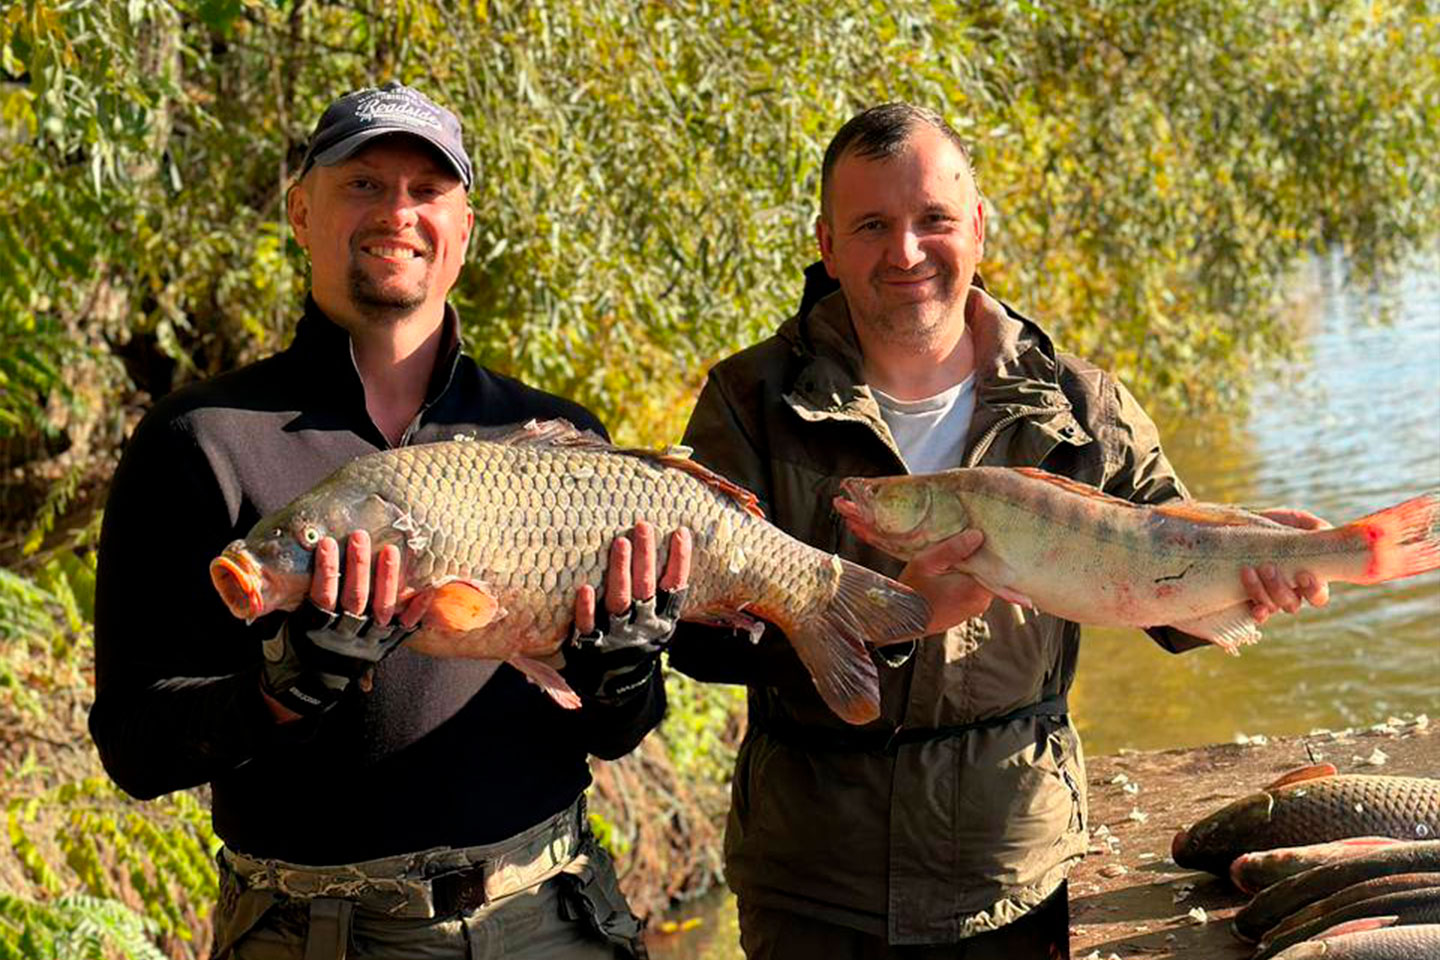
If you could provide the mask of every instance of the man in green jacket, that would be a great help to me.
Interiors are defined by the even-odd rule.
[[[671,647],[671,665],[703,679],[748,683],[749,726],[737,760],[726,840],[727,879],[738,896],[742,944],[751,960],[901,956],[1017,960],[1069,956],[1065,876],[1086,849],[1085,777],[1080,745],[1065,704],[1078,657],[1079,625],[1045,614],[1020,615],[968,577],[946,570],[984,543],[979,531],[965,531],[905,567],[856,540],[830,506],[841,479],[979,465],[1043,467],[1136,503],[1153,503],[1185,496],[1151,421],[1123,386],[1086,362],[1059,353],[1043,329],[988,294],[974,272],[983,253],[984,211],[963,144],[938,114],[905,104],[887,104],[859,114],[840,130],[825,154],[818,237],[825,272],[811,268],[801,309],[776,335],[716,365],[701,394],[684,439],[698,460],[758,494],[773,521],[799,539],[909,581],[933,602],[932,634],[906,658],[881,650],[882,717],[866,728],[848,728],[821,703],[792,652],[773,629],[754,644],[685,624]],[[1326,601],[1325,585],[1306,574],[1290,585],[1266,569],[1244,573],[1256,618]],[[1155,641],[1177,653],[1204,641],[1157,628]],[[1305,527],[1324,523],[1302,511],[1275,511],[1273,517]]]

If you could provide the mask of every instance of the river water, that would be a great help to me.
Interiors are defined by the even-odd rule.
[[[1301,506],[1338,525],[1440,486],[1440,254],[1380,292],[1347,284],[1342,261],[1324,260],[1302,284],[1305,357],[1263,376],[1247,413],[1157,417],[1166,451],[1195,498],[1254,507]],[[1368,587],[1334,584],[1329,605],[1291,617],[1280,613],[1264,626],[1265,640],[1233,658],[1210,646],[1177,656],[1166,653],[1138,631],[1085,629],[1071,709],[1090,755],[1126,749],[1160,749],[1236,740],[1238,736],[1288,735],[1374,723],[1390,715],[1440,713],[1440,570],[1406,580]],[[693,930],[652,939],[655,960],[740,960],[733,898],[714,894],[674,915]]]
[[[1299,506],[1339,524],[1440,486],[1440,269],[1414,269],[1383,295],[1347,286],[1339,262],[1326,262],[1316,268],[1307,314],[1307,357],[1258,383],[1249,415],[1161,420],[1163,444],[1196,498],[1256,507]],[[1233,658],[1212,647],[1173,657],[1133,631],[1085,630],[1071,710],[1090,753],[1111,753],[1121,748],[1153,749],[1229,741],[1241,734],[1283,735],[1375,722],[1390,714],[1435,712],[1440,678],[1440,570],[1405,580],[1375,586],[1333,585],[1329,605],[1294,616],[1278,615],[1264,626],[1265,640]],[[1391,323],[1378,318],[1386,301],[1394,308]]]

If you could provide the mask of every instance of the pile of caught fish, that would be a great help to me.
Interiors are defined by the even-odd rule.
[[[1172,851],[1176,864],[1229,877],[1236,887],[1254,897],[1234,918],[1233,931],[1241,939],[1256,945],[1254,960],[1296,960],[1323,957],[1333,960],[1418,960],[1440,956],[1440,780],[1411,777],[1339,774],[1331,764],[1321,764],[1291,772],[1263,790],[1231,803],[1175,836]]]

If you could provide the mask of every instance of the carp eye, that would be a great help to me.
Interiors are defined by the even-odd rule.
[[[312,525],[308,525],[301,529],[300,538],[303,543],[308,546],[315,546],[321,540],[321,533],[319,529]]]

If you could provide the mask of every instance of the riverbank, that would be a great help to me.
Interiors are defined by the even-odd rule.
[[[1289,770],[1321,760],[1333,763],[1341,772],[1423,776],[1440,775],[1440,741],[1425,718],[1405,718],[1363,728],[1318,732],[1300,737],[1248,738],[1243,742],[1154,751],[1125,751],[1088,760],[1090,851],[1071,875],[1071,943],[1073,960],[1245,960],[1253,951],[1228,932],[1229,920],[1247,899],[1219,878],[1175,866],[1169,849],[1175,832],[1240,796],[1255,792]],[[733,898],[724,896],[676,912],[649,937],[654,960],[740,960]]]
[[[1144,957],[1148,960],[1242,960],[1253,951],[1229,933],[1229,920],[1246,899],[1222,879],[1177,867],[1170,858],[1170,843],[1178,827],[1193,823],[1231,800],[1258,790],[1287,771],[1317,761],[1331,762],[1343,773],[1435,776],[1440,770],[1440,740],[1423,717],[1382,723],[1367,729],[1321,732],[1302,737],[1252,738],[1247,742],[1151,752],[1126,752],[1092,759],[1087,766],[1091,839],[1090,853],[1071,875],[1072,956],[1078,960]]]

